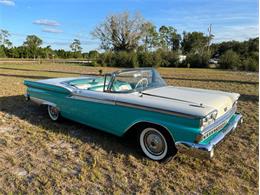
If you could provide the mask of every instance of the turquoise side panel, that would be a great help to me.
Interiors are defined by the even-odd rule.
[[[128,129],[130,127],[136,123],[145,121],[161,125],[168,129],[172,135],[175,141],[181,140],[194,141],[196,136],[199,132],[199,129],[191,127],[194,122],[194,120],[177,117],[171,115],[161,114],[156,112],[152,112],[139,109],[122,106],[107,104],[98,103],[82,100],[72,99],[68,98],[61,107],[65,109],[62,109],[64,117],[66,117],[84,124],[86,124],[94,127],[111,133],[120,136],[124,134]]]

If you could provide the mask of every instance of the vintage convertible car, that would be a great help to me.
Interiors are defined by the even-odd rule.
[[[138,141],[143,152],[146,156],[153,160],[162,161],[168,160],[177,153],[178,150],[185,151],[197,156],[208,157],[213,157],[215,146],[228,134],[233,131],[242,120],[242,115],[237,112],[237,101],[240,95],[236,93],[230,93],[219,91],[190,88],[167,86],[165,82],[156,70],[151,68],[142,68],[138,69],[131,69],[121,70],[102,76],[85,76],[74,78],[58,78],[35,81],[23,81],[27,87],[26,99],[40,104],[47,105],[48,113],[50,117],[53,121],[57,121],[61,116],[107,132],[114,134],[118,136],[122,136],[129,132],[134,133],[138,136]]]

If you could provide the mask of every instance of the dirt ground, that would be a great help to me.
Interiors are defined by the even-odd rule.
[[[23,96],[25,89],[23,83],[24,79],[36,80],[57,77],[78,76],[82,74],[92,73],[97,74],[101,68],[104,72],[109,72],[115,69],[98,67],[98,68],[74,65],[50,64],[25,64],[1,63],[0,68],[0,193],[6,194],[10,192],[14,193],[75,194],[87,193],[94,194],[127,194],[131,193],[148,194],[171,194],[172,192],[184,194],[258,194],[258,141],[259,137],[258,128],[258,73],[253,73],[199,69],[184,69],[162,68],[158,70],[170,85],[214,89],[240,93],[241,97],[238,106],[238,111],[244,115],[244,123],[231,135],[217,147],[214,158],[210,160],[201,160],[179,153],[175,159],[166,164],[154,162],[142,156],[134,141],[129,138],[119,138],[92,128],[67,120],[55,124],[49,119],[45,108],[26,102]]]

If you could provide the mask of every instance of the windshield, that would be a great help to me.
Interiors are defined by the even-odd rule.
[[[112,80],[111,87],[111,92],[123,92],[142,91],[151,88],[161,87],[166,86],[166,85],[165,81],[161,78],[160,74],[154,69],[134,69],[132,70],[125,70],[115,73],[114,79]]]

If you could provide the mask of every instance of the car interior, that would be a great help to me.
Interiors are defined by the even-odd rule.
[[[103,91],[104,87],[104,78],[102,77],[96,77],[92,78],[86,78],[73,80],[68,82],[68,84],[79,89],[84,90],[99,91]],[[115,92],[128,91],[132,90],[133,88],[130,83],[124,81],[116,80],[113,83],[112,89],[111,90]],[[105,85],[105,89],[108,86],[109,82],[109,80],[107,80]]]

